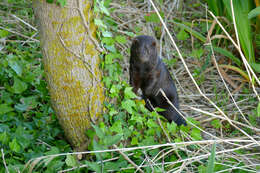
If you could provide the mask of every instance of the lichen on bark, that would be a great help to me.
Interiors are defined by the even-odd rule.
[[[95,30],[97,30],[92,21],[93,15],[90,6],[91,6],[90,1],[81,1],[81,8],[79,8],[79,0],[67,0],[66,7],[62,8],[54,4],[49,4],[44,1],[35,0],[33,3],[35,13],[39,24],[41,45],[42,51],[44,56],[43,60],[46,77],[53,107],[69,141],[73,146],[81,148],[87,141],[85,134],[86,129],[90,127],[91,122],[95,123],[102,114],[104,97],[103,84],[100,82],[102,73],[99,68],[99,54],[93,42]],[[84,14],[85,22],[81,15],[79,10],[83,10],[81,14]],[[89,32],[84,24],[88,24]]]

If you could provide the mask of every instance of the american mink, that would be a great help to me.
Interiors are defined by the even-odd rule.
[[[179,111],[179,103],[177,91],[175,85],[171,76],[168,70],[165,65],[157,54],[156,41],[153,37],[144,35],[134,37],[131,47],[130,54],[130,84],[133,88],[133,92],[137,93],[138,89],[141,88],[144,99],[146,103],[146,107],[149,111],[153,111],[152,107],[150,106],[150,102],[153,107],[157,107],[165,109],[158,114],[162,115],[170,122],[174,121],[178,125],[187,125],[186,122],[180,114],[168,103],[166,98],[159,91],[160,87],[164,92],[167,97]]]

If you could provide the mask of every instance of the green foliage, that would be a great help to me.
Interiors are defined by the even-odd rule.
[[[251,19],[259,15],[260,15],[260,6],[258,7],[257,7],[249,12],[248,15],[248,19]]]
[[[145,22],[159,23],[160,23],[160,19],[159,18],[155,12],[151,13],[149,13],[144,16],[144,19],[147,21]],[[163,19],[164,17],[164,13],[162,12],[160,12],[160,15]]]
[[[216,144],[215,142],[212,146],[211,153],[211,155],[210,155],[207,167],[207,171],[205,172],[209,173],[213,173],[214,171],[214,167],[215,163],[214,165],[215,160],[216,148]]]
[[[257,117],[260,117],[260,103],[259,101],[257,108]]]
[[[181,29],[179,33],[177,34],[177,38],[178,40],[182,40],[183,41],[188,39],[189,37],[189,36],[185,31],[184,29]]]
[[[250,63],[255,62],[255,52],[254,54],[252,35],[251,22],[249,19],[253,18],[254,16],[258,14],[257,9],[253,10],[253,5],[252,7],[253,0],[243,1],[245,0],[235,0],[237,1],[233,1],[234,15],[235,15],[236,25],[238,33],[238,35],[242,49],[247,59]],[[220,2],[208,0],[209,7],[213,12],[216,16],[227,16],[230,21],[233,21],[231,9],[231,5],[229,0],[221,0]]]
[[[57,5],[58,5],[62,7],[64,7],[66,4],[66,0],[58,0],[56,1]],[[54,0],[46,0],[47,3],[54,3]]]

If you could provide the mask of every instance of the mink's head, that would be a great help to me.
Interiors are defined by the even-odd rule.
[[[149,62],[156,63],[157,61],[157,54],[156,41],[153,37],[144,35],[139,36],[135,37],[132,43],[131,48],[131,58],[132,58],[136,61],[142,63]]]

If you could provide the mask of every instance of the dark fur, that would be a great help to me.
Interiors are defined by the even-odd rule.
[[[133,92],[137,93],[138,89],[141,88],[143,95],[143,97],[146,103],[146,108],[151,111],[153,110],[148,101],[148,98],[151,103],[153,107],[160,107],[166,110],[158,113],[162,115],[170,122],[174,121],[178,125],[186,124],[186,122],[180,114],[168,103],[166,99],[161,92],[158,92],[160,88],[163,90],[167,97],[179,111],[179,104],[177,91],[172,78],[170,74],[165,65],[157,54],[156,42],[154,38],[149,36],[142,35],[134,38],[131,48],[130,65],[130,84],[133,88]]]

